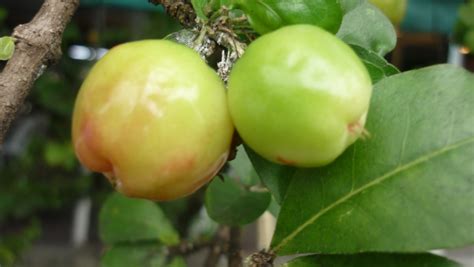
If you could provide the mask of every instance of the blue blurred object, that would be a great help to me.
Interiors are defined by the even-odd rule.
[[[87,7],[88,6],[112,6],[139,10],[158,11],[163,11],[163,8],[161,6],[157,6],[150,3],[146,0],[81,0],[81,6]]]
[[[465,1],[461,0],[408,0],[408,7],[406,16],[401,26],[402,30],[406,32],[425,32],[447,34],[451,34],[457,18],[459,6]]]

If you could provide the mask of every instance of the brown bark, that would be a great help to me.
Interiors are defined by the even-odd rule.
[[[160,4],[164,7],[166,11],[170,16],[175,18],[183,25],[187,27],[191,27],[195,25],[196,14],[191,3],[186,0],[149,0],[149,2],[156,5]]]
[[[222,254],[224,254],[227,249],[226,247],[227,243],[228,235],[228,227],[224,226],[221,225],[218,230],[212,241],[213,245],[211,246],[210,246],[208,254],[206,258],[203,266],[206,267],[216,267],[218,264]]]
[[[79,0],[45,0],[42,6],[33,19],[29,23],[17,26],[14,30],[12,35],[16,40],[15,51],[12,57],[7,63],[0,75],[0,145],[2,144],[6,133],[17,112],[23,103],[35,81],[41,74],[45,68],[51,65],[61,57],[61,45],[62,35],[66,26],[69,22],[79,4]]]
[[[241,242],[241,231],[240,227],[231,227],[229,230],[229,249],[227,254],[228,260],[228,267],[241,267],[242,265],[242,260],[240,244]]]

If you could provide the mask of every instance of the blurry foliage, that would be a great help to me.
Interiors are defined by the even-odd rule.
[[[0,7],[0,35],[2,35],[6,33],[7,32],[5,28],[3,26],[4,21],[6,18],[8,14],[7,10],[1,6]]]
[[[70,139],[70,121],[75,96],[81,80],[80,73],[89,67],[90,63],[76,62],[64,56],[61,61],[53,68],[45,72],[38,80],[25,106],[31,108],[29,114],[20,115],[15,128],[12,128],[11,137],[27,132],[28,138],[19,140],[26,142],[23,150],[17,155],[1,155],[0,162],[0,211],[0,265],[9,266],[31,242],[39,236],[41,231],[41,224],[37,218],[43,210],[60,210],[71,206],[78,197],[87,194],[94,194],[97,190],[92,188],[93,184],[93,177],[82,169],[75,157]],[[37,120],[38,114],[47,121],[45,129],[21,129],[27,120]],[[64,49],[77,38],[78,32],[76,27],[73,25],[67,29],[65,36]],[[19,227],[14,232],[11,228],[12,224]],[[17,139],[9,142],[20,142]]]
[[[468,2],[460,7],[459,12],[458,20],[455,26],[454,33],[454,38],[456,42],[468,48],[472,54],[474,51],[474,0],[469,0]]]
[[[4,236],[0,236],[0,264],[4,264],[5,266],[9,266],[13,264],[20,253],[30,245],[33,240],[39,236],[40,232],[40,226],[37,220],[31,220],[28,224],[19,231],[15,231],[14,233],[10,233]]]
[[[110,48],[121,43],[146,39],[160,39],[172,32],[179,31],[182,27],[175,20],[168,16],[167,16],[160,12],[146,13],[141,12],[136,14],[136,10],[133,14],[133,21],[132,25],[120,25],[108,26],[106,30],[99,27],[91,29],[86,35],[87,42],[92,45]]]
[[[54,155],[56,158],[53,166],[48,164],[49,159],[45,156],[51,148],[50,140],[46,142],[39,138],[35,138],[21,157],[10,161],[1,168],[0,173],[0,182],[2,186],[0,190],[0,225],[11,220],[20,220],[25,219],[34,214],[38,211],[46,209],[58,209],[75,200],[78,196],[87,192],[92,184],[92,180],[90,176],[82,174],[77,171],[77,164],[73,155],[66,153],[59,155]],[[70,168],[71,160],[76,168],[72,169]],[[62,158],[61,161],[57,161],[58,156]],[[69,149],[66,146],[59,149]]]
[[[98,174],[92,174],[84,170],[76,159],[71,142],[70,131],[71,119],[75,97],[84,78],[94,62],[74,60],[66,55],[71,44],[83,44],[88,46],[109,48],[123,42],[142,39],[160,38],[179,28],[178,24],[168,17],[159,12],[149,13],[131,11],[130,25],[105,25],[85,31],[78,25],[72,22],[64,32],[62,48],[64,55],[58,64],[50,68],[38,79],[25,104],[25,109],[15,123],[10,132],[10,143],[21,141],[22,150],[18,155],[0,154],[0,267],[11,266],[21,254],[41,234],[41,213],[51,210],[70,212],[71,207],[80,196],[89,195],[97,202],[101,202],[111,190],[106,181]],[[184,213],[189,211],[190,201],[180,201],[164,205],[164,213],[175,214],[170,219],[176,222],[188,221]],[[11,30],[2,25],[7,18],[7,10],[0,7],[0,36],[10,34]],[[38,120],[38,117],[44,120],[45,127],[19,130],[29,120]],[[25,134],[27,138],[16,138]]]

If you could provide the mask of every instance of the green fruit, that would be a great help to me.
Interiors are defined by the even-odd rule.
[[[226,161],[233,131],[233,127],[229,116],[223,84],[214,71],[192,50],[184,46],[168,41],[150,40],[129,43],[117,46],[95,65],[82,85],[76,101],[73,119],[73,141],[76,154],[82,163],[91,170],[104,173],[115,186],[117,190],[128,196],[160,200],[170,200],[185,196],[195,191],[212,178]]]
[[[247,15],[254,30],[261,34],[267,33],[288,25],[299,24],[312,24],[323,28],[335,34],[340,27],[342,20],[342,10],[338,1],[330,0],[243,0],[234,0],[233,4],[238,8],[242,9]]]
[[[296,25],[282,28],[272,33],[262,36],[250,45],[244,55],[236,64],[231,73],[228,92],[229,107],[234,124],[245,143],[266,159],[276,163],[301,167],[314,167],[328,164],[336,158],[363,133],[372,90],[371,80],[363,64],[351,48],[333,35],[317,27],[309,25]]]
[[[369,0],[372,4],[379,8],[390,20],[394,25],[399,25],[402,21],[405,16],[407,7],[407,0]]]

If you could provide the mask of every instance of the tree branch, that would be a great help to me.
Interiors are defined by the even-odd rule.
[[[2,144],[6,133],[17,112],[24,101],[35,81],[42,73],[44,69],[58,60],[61,56],[61,45],[62,35],[66,26],[69,22],[79,4],[79,0],[45,0],[42,6],[31,22],[16,27],[12,35],[16,40],[15,52],[0,74],[0,145]]]
[[[149,0],[150,3],[157,5],[161,4],[169,15],[175,18],[183,25],[187,27],[193,27],[196,23],[196,14],[193,8],[192,4],[185,0]]]
[[[214,238],[213,239],[213,244],[214,245],[210,246],[209,251],[204,264],[204,267],[216,267],[222,254],[228,249],[226,247],[228,231],[228,227],[224,226],[221,225],[218,230]]]
[[[185,256],[196,252],[201,250],[202,249],[210,247],[214,244],[212,241],[206,241],[194,243],[185,241],[183,241],[178,245],[170,247],[168,247],[168,253],[172,255],[180,255]]]
[[[229,236],[229,248],[227,253],[228,261],[228,266],[231,267],[241,267],[242,265],[241,248],[240,249],[241,237],[241,231],[240,227],[232,227],[228,230],[230,231]]]

